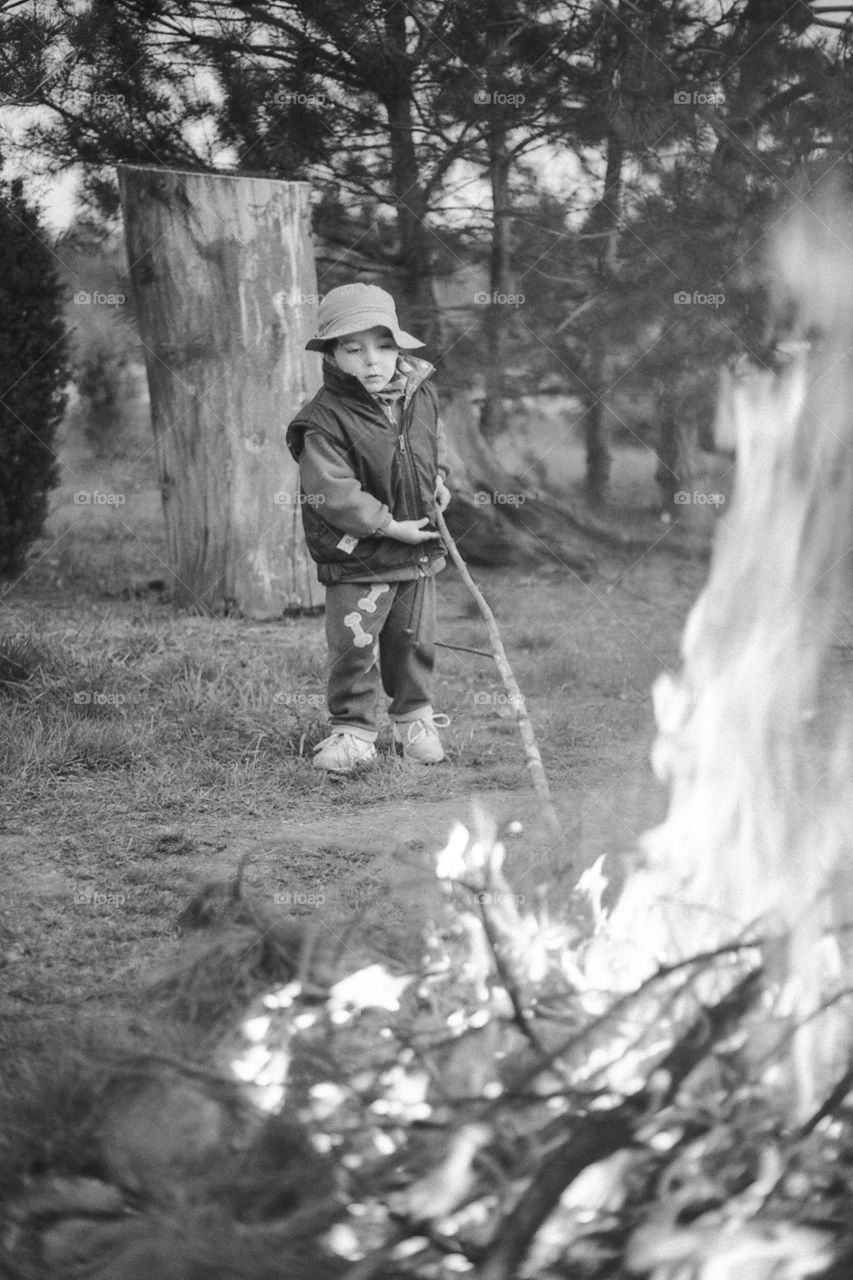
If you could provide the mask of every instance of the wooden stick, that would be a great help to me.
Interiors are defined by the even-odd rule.
[[[478,656],[490,657],[494,656],[491,652],[466,646],[456,645],[451,643],[435,640],[434,643],[437,647],[442,647],[457,651],[472,653]]]
[[[463,581],[474,598],[486,623],[494,659],[509,697],[510,705],[514,711],[534,789],[542,804],[543,815],[554,838],[561,838],[563,833],[553,802],[541,757],[523,696],[508,661],[493,612],[472,577],[445,522],[442,512],[436,508],[435,516],[438,529],[454,563],[459,571]]]

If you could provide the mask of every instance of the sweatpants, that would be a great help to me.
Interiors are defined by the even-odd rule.
[[[370,742],[377,737],[376,718],[380,682],[390,700],[389,713],[393,720],[415,719],[418,712],[431,711],[431,679],[435,661],[435,577],[427,577],[397,582],[339,583],[326,587],[325,604],[326,632],[329,656],[327,702],[333,728],[342,728]]]

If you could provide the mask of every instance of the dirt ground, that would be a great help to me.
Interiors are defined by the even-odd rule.
[[[509,838],[508,876],[518,892],[565,903],[581,870],[603,852],[614,889],[642,831],[662,816],[664,800],[647,764],[653,730],[650,689],[657,672],[675,666],[684,618],[704,579],[707,564],[660,550],[628,555],[599,550],[595,575],[587,582],[553,564],[474,573],[496,613],[509,657],[529,706],[564,832],[550,840],[526,771],[515,722],[492,659],[447,648],[440,650],[434,705],[451,716],[447,762],[430,770],[401,764],[390,752],[389,726],[382,727],[379,765],[358,779],[332,779],[310,768],[310,748],[323,734],[323,619],[302,618],[264,624],[183,614],[133,585],[154,570],[163,546],[162,524],[150,470],[122,476],[120,462],[84,471],[79,462],[55,498],[50,525],[27,574],[0,599],[0,632],[44,647],[47,664],[0,703],[6,739],[0,803],[2,1046],[6,1055],[47,1049],[59,1026],[77,1027],[136,1010],[145,1021],[145,993],[155,977],[180,964],[186,943],[177,921],[188,900],[205,884],[232,878],[243,858],[246,883],[268,909],[311,917],[335,939],[354,916],[345,948],[399,960],[418,954],[419,936],[439,895],[431,865],[456,819],[469,824],[475,798],[500,821],[521,820],[523,831]],[[440,578],[439,638],[451,644],[488,649],[486,630],[459,576],[450,568]],[[71,490],[120,484],[129,495],[124,511],[90,512],[89,523],[72,523]]]

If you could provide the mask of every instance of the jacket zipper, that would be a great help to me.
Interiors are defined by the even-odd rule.
[[[407,485],[410,502],[411,519],[417,519],[416,512],[418,508],[417,495],[417,483],[410,451],[406,448],[406,440],[408,407],[404,403],[399,436],[399,447],[405,487]]]
[[[411,400],[407,406],[404,399],[401,422],[397,442],[397,446],[401,461],[401,471],[406,495],[409,500],[409,510],[413,513],[418,509],[416,477],[414,471],[414,466],[411,460],[411,453],[406,444],[406,436]],[[394,419],[390,411],[386,413],[393,425]],[[407,518],[417,519],[414,513]]]

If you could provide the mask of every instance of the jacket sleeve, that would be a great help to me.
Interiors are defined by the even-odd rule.
[[[344,453],[323,431],[307,429],[304,435],[303,448],[299,458],[302,487],[306,500],[315,502],[319,515],[334,528],[358,538],[370,536],[386,527],[392,517],[389,507],[363,489]]]
[[[438,415],[437,422],[437,469],[443,480],[446,481],[450,471],[450,466],[446,433],[442,418]]]

